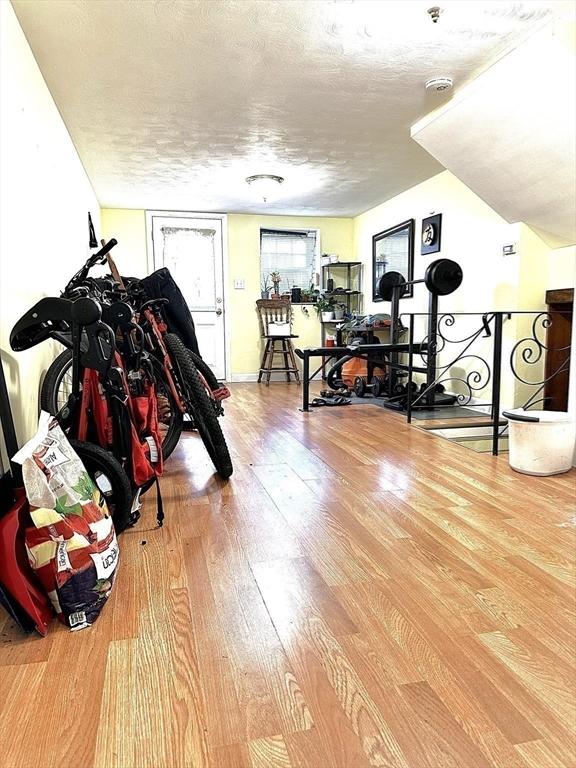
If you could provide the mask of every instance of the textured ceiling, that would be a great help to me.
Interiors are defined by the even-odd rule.
[[[442,170],[442,166],[410,138],[410,125],[447,98],[424,92],[424,82],[432,76],[450,75],[459,87],[550,18],[559,3],[488,1],[443,2],[440,22],[434,25],[426,12],[432,1],[267,0],[12,0],[16,13],[103,206],[219,211],[348,215],[357,214]],[[264,205],[243,181],[248,175],[268,172],[286,177],[277,200]]]
[[[564,28],[551,26],[533,36],[459,92],[457,97],[412,127],[412,137],[509,222],[524,221],[533,228],[553,247],[576,243],[576,67],[574,58],[575,42],[573,35],[563,35]]]

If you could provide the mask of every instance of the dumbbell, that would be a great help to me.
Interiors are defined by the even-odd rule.
[[[424,282],[431,294],[438,296],[447,295],[455,291],[462,284],[463,274],[460,265],[449,259],[439,259],[430,263],[426,270],[424,278],[416,280],[406,281],[401,273],[393,271],[385,273],[378,282],[378,291],[380,298],[386,301],[392,301],[396,289],[400,297],[406,293],[408,286]]]
[[[361,377],[356,377],[354,383],[354,392],[356,396],[362,398],[368,393],[371,393],[373,397],[378,397],[383,393],[384,383],[382,379],[378,377],[373,377],[371,383],[367,383],[365,379]]]
[[[434,390],[437,393],[441,394],[445,392],[445,388],[443,384],[439,383],[435,385]],[[420,386],[420,392],[424,392],[427,388],[427,386],[426,382],[422,382]]]

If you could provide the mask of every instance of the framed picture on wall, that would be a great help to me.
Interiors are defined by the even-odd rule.
[[[381,301],[378,290],[378,284],[381,277],[388,272],[400,272],[407,282],[413,279],[414,250],[414,235],[415,223],[414,219],[410,219],[373,236],[372,273],[372,301]],[[414,289],[411,285],[402,298],[412,297]]]
[[[421,241],[421,255],[424,255],[439,252],[441,248],[441,236],[442,214],[435,214],[422,220]]]

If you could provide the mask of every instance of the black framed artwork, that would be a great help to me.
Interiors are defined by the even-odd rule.
[[[434,214],[422,220],[421,241],[421,255],[424,255],[439,252],[441,248],[441,238],[442,214]]]
[[[372,273],[372,301],[384,301],[379,297],[378,286],[379,279],[386,273],[394,271],[402,274],[407,281],[411,281],[413,277],[414,255],[414,239],[415,219],[410,219],[373,236]],[[412,297],[414,288],[410,285],[401,298]]]

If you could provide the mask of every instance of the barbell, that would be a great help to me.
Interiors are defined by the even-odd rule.
[[[382,300],[391,301],[396,288],[401,287],[398,291],[399,298],[405,294],[408,286],[424,282],[430,293],[437,296],[451,294],[462,284],[463,274],[460,265],[449,259],[439,259],[430,263],[426,270],[424,278],[416,280],[406,281],[401,273],[393,271],[385,273],[378,282],[378,294]]]

